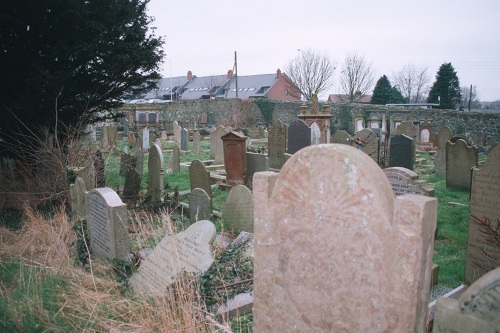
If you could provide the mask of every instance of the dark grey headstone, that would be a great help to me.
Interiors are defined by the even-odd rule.
[[[269,159],[266,155],[258,153],[247,152],[246,154],[247,168],[247,179],[251,182],[254,173],[257,172],[265,171],[269,170]]]
[[[135,168],[136,163],[135,156],[129,154],[123,153],[122,153],[120,157],[120,163],[119,174],[123,176],[127,174],[128,170],[131,168]]]
[[[202,162],[198,160],[194,160],[189,166],[190,186],[192,192],[196,188],[200,188],[204,190],[210,197],[212,197],[212,193],[210,181],[210,173]]]
[[[462,139],[458,139],[455,144],[450,141],[446,141],[446,186],[449,187],[460,188],[470,190],[471,186],[471,167],[477,167],[478,163],[478,153],[477,148],[469,146],[466,141]]]
[[[191,191],[189,198],[189,210],[190,220],[191,224],[201,220],[210,220],[212,213],[212,201],[210,197],[202,188],[196,188]]]
[[[413,155],[413,139],[405,135],[397,135],[392,137],[390,141],[390,148],[389,167],[402,167],[413,171],[414,156]]]
[[[286,152],[286,126],[279,120],[275,120],[272,125],[269,129],[268,136],[268,146],[269,166],[270,168],[279,169],[282,167],[285,161],[284,156]]]
[[[311,145],[311,129],[301,120],[297,120],[288,127],[287,135],[288,143],[288,147],[287,151],[289,154],[293,154],[303,148]]]
[[[133,168],[130,168],[126,174],[123,193],[124,198],[128,199],[131,198],[137,198],[139,194],[141,185],[141,176],[137,170]]]
[[[181,131],[181,150],[184,151],[188,151],[188,130],[185,128],[184,127]]]

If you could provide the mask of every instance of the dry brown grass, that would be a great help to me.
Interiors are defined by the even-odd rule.
[[[123,286],[114,279],[110,264],[95,260],[91,260],[91,271],[87,272],[74,264],[75,252],[73,245],[76,239],[71,223],[63,209],[58,210],[52,219],[47,219],[28,208],[24,213],[26,220],[21,231],[15,233],[0,227],[0,260],[5,263],[15,259],[25,267],[34,268],[24,281],[19,281],[17,287],[28,288],[36,293],[41,286],[42,277],[52,275],[61,276],[65,286],[58,286],[53,291],[57,296],[59,308],[55,314],[48,314],[41,301],[41,289],[39,297],[31,297],[29,302],[16,302],[11,295],[12,287],[0,281],[0,295],[9,305],[9,313],[18,331],[27,331],[23,326],[21,317],[27,313],[33,316],[37,316],[47,329],[52,332],[62,332],[69,327],[78,332],[230,332],[228,327],[213,320],[201,305],[198,281],[187,277],[168,289],[164,297],[160,298],[146,299],[128,296],[123,293]],[[136,230],[136,238],[144,237],[144,233],[153,233],[147,223],[142,222],[141,227]],[[57,323],[62,321],[67,325],[63,330]],[[173,226],[165,224],[164,233]]]

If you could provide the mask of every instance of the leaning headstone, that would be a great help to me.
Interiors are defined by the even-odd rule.
[[[321,143],[321,131],[317,123],[315,122],[313,122],[310,127],[311,131],[311,145],[316,145]]]
[[[363,142],[362,151],[369,155],[378,165],[379,157],[379,141],[377,136],[373,130],[365,128],[358,132],[357,135]]]
[[[490,153],[485,161],[481,170],[473,169],[470,203],[470,215],[468,231],[468,242],[466,256],[465,279],[465,284],[470,284],[489,271],[500,266],[500,146],[496,146]]]
[[[500,332],[500,267],[497,268],[484,275],[463,292],[459,299],[455,300],[450,298],[438,298],[436,304],[436,309],[432,333],[496,333]]]
[[[129,255],[128,218],[127,207],[121,200],[117,193],[110,188],[107,187],[94,189],[89,191],[88,200],[88,225],[91,251],[98,259],[116,259],[127,260]]]
[[[193,155],[196,156],[200,155],[201,147],[201,136],[199,132],[195,132],[194,134],[193,132]]]
[[[258,153],[248,152],[246,153],[247,171],[247,182],[249,183],[252,181],[254,173],[259,172],[265,171],[269,170],[269,159],[266,155]]]
[[[413,147],[413,139],[403,134],[404,135],[396,135],[390,139],[389,163],[389,167],[402,167],[413,171],[414,158],[415,159]]]
[[[342,144],[351,145],[353,140],[351,135],[349,135],[346,131],[340,130],[339,130],[335,132],[332,138],[332,143]]]
[[[151,201],[153,205],[157,205],[161,204],[163,189],[163,181],[164,167],[163,154],[161,148],[157,144],[153,144],[149,152],[148,167],[148,192],[151,197]]]
[[[182,128],[181,133],[181,150],[184,151],[188,151],[188,131],[186,128]]]
[[[427,196],[434,197],[434,189],[428,184],[423,180],[419,180],[419,175],[411,170],[403,167],[391,167],[383,169],[383,170],[389,181],[393,190],[395,196],[398,196],[406,194],[414,194]]]
[[[139,173],[135,168],[130,168],[126,174],[125,180],[124,184],[123,195],[125,199],[133,199],[138,197],[139,195],[141,184],[142,177]]]
[[[471,168],[472,168],[478,165],[478,153],[477,148],[469,146],[463,139],[458,139],[455,144],[448,140],[446,143],[446,187],[462,188],[463,189],[470,190],[471,176]]]
[[[167,172],[172,173],[180,173],[180,151],[178,146],[176,145],[175,144],[172,150],[172,154],[169,160],[168,167],[169,171]]]
[[[222,207],[222,217],[225,230],[231,231],[234,235],[238,235],[239,233],[244,231],[252,233],[254,232],[254,206],[252,193],[245,185],[237,185],[230,190],[227,198]]]
[[[199,188],[194,188],[191,192],[189,196],[189,212],[190,220],[191,224],[201,220],[210,220],[212,213],[212,202],[211,198],[203,189]]]
[[[211,251],[211,245],[215,237],[216,231],[214,224],[206,219],[193,224],[187,229],[174,236],[166,236],[162,240],[148,256],[146,260],[142,261],[139,270],[129,279],[129,286],[134,293],[144,296],[163,296],[167,287],[176,281],[181,278],[182,272],[197,273],[204,272],[210,268],[214,261]]]
[[[390,184],[380,167],[367,155],[352,147],[344,145],[326,144],[305,148],[291,157],[279,173],[263,172],[254,175],[255,238],[254,283],[254,332],[332,332],[424,332],[431,279],[433,244],[437,215],[437,199],[422,196],[408,195],[394,198]]]
[[[290,125],[287,130],[287,136],[288,142],[287,153],[293,154],[303,148],[311,145],[311,129],[307,126],[305,122],[301,120],[297,120]]]
[[[212,193],[210,179],[210,172],[206,168],[204,164],[199,160],[195,160],[191,162],[189,168],[190,188],[192,192],[196,188],[200,188],[204,190],[210,197],[212,197]]]
[[[286,152],[286,126],[279,120],[277,118],[269,129],[268,138],[268,146],[269,166],[270,168],[279,169],[283,166],[284,162],[284,155]]]
[[[150,148],[150,134],[149,129],[150,128],[147,127],[143,128],[142,137],[142,149],[144,149],[146,150]]]
[[[80,177],[76,177],[74,184],[71,184],[70,189],[71,200],[72,216],[72,220],[77,221],[86,220],[87,218],[86,204],[88,193],[85,186],[83,179]]]

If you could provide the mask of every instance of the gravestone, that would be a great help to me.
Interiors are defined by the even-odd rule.
[[[173,133],[173,122],[171,120],[165,119],[164,123],[165,129],[165,131],[167,135],[172,135]]]
[[[194,188],[191,192],[189,196],[189,212],[190,220],[191,224],[201,220],[207,220],[211,218],[212,212],[212,202],[211,198],[203,189],[199,188]]]
[[[123,176],[127,174],[128,170],[131,168],[135,168],[136,163],[135,158],[136,157],[126,153],[125,153],[121,153],[120,158],[120,162],[119,175]]]
[[[137,272],[133,274],[129,281],[129,286],[134,293],[144,296],[163,296],[167,287],[179,279],[184,271],[191,273],[199,273],[204,272],[210,268],[214,261],[211,252],[211,245],[215,237],[216,231],[214,224],[206,219],[195,223],[185,230],[174,236],[166,236],[161,241],[141,264]]]
[[[139,195],[141,185],[142,177],[139,173],[135,168],[130,168],[126,174],[125,179],[123,193],[123,195],[125,199],[134,199],[138,197]]]
[[[172,150],[172,154],[169,160],[168,167],[169,171],[167,172],[172,173],[180,173],[180,151],[178,146],[176,145],[175,144]]]
[[[408,169],[413,170],[413,165],[415,157],[413,147],[413,139],[403,134],[404,135],[396,135],[390,139],[390,144],[389,167],[402,167]]]
[[[398,196],[406,194],[413,194],[434,197],[434,189],[428,184],[423,180],[419,180],[419,175],[411,170],[403,167],[391,167],[383,169],[383,170],[392,187],[395,196]]]
[[[135,154],[135,163],[136,161],[135,167],[141,178],[143,174],[144,162],[144,152],[143,150],[139,148],[140,149],[136,149]]]
[[[102,130],[101,145],[103,149],[107,149],[116,145],[116,129],[112,126],[107,125],[102,127]]]
[[[357,137],[361,139],[363,143],[362,150],[365,153],[369,156],[378,164],[379,158],[379,140],[373,130],[365,128],[357,133]]]
[[[106,187],[89,190],[88,198],[88,225],[91,251],[98,259],[115,259],[128,260],[129,251],[128,224],[128,218],[127,207],[121,200],[117,193],[110,188]]]
[[[181,133],[181,150],[184,151],[188,151],[188,131],[186,128],[182,128]]]
[[[128,143],[129,141],[130,145],[135,146],[136,144],[136,138],[134,133],[133,132],[129,132],[128,135]]]
[[[122,120],[123,134],[126,138],[128,135],[128,121],[126,117],[123,117]]]
[[[489,271],[500,266],[500,146],[496,146],[490,153],[485,161],[481,170],[474,168],[472,176],[472,181],[470,203],[470,215],[468,231],[468,240],[466,257],[465,278],[465,283],[470,284]]]
[[[452,138],[453,135],[451,129],[445,126],[442,126],[438,133],[438,138],[437,145],[439,150],[444,150],[447,141]]]
[[[321,143],[321,131],[317,123],[315,122],[313,122],[310,127],[311,131],[311,145],[316,145]]]
[[[418,127],[419,135],[419,142],[425,143],[432,142],[433,142],[433,130],[431,122],[430,124],[427,120],[419,124],[419,129]]]
[[[160,205],[161,203],[163,191],[163,181],[164,167],[163,154],[161,148],[157,144],[153,144],[149,152],[148,167],[148,192],[151,197],[151,201],[153,205]]]
[[[307,126],[305,122],[301,120],[297,120],[290,125],[287,130],[287,138],[288,142],[287,153],[292,154],[296,153],[298,151],[303,148],[311,145],[311,129]]]
[[[435,161],[435,175],[438,177],[446,177],[446,143],[452,136],[452,131],[448,127],[444,126],[438,132],[437,140],[437,144],[438,150],[435,156],[434,163]]]
[[[265,134],[265,127],[263,126],[258,126],[259,137],[262,139],[264,139],[266,135]]]
[[[148,127],[144,127],[142,133],[142,149],[144,149],[146,150],[150,148],[150,132]]]
[[[254,283],[254,332],[424,332],[431,279],[433,242],[437,216],[437,199],[421,196],[407,195],[394,198],[390,184],[380,167],[368,156],[353,147],[337,144],[321,144],[303,149],[288,160],[279,173],[263,172],[254,175],[255,238]]]
[[[92,164],[87,166],[81,167],[76,167],[72,168],[75,177],[81,177],[85,186],[86,189],[90,189],[96,187],[94,186],[95,182],[95,178],[94,165]]]
[[[471,176],[471,168],[478,165],[478,153],[477,148],[469,146],[463,139],[458,139],[455,144],[447,140],[445,149],[446,153],[446,187],[460,188],[470,190]]]
[[[223,143],[221,137],[229,132],[227,130],[224,126],[218,126],[215,131],[211,133],[210,138],[211,143],[210,146],[210,153],[211,155],[214,159],[214,163],[216,164],[220,164],[224,163],[224,156]]]
[[[500,267],[497,268],[484,275],[463,292],[458,300],[450,298],[438,298],[436,304],[436,309],[433,328],[433,333],[496,333],[500,332]]]
[[[351,135],[350,135],[345,131],[341,130],[337,130],[334,134],[332,138],[332,143],[351,145],[352,145],[353,140]]]
[[[192,192],[196,188],[200,188],[204,190],[208,194],[211,199],[212,193],[210,179],[210,172],[206,168],[204,164],[199,160],[195,160],[191,162],[189,168],[190,188]]]
[[[176,126],[178,127],[174,128],[174,133],[175,141],[179,147],[181,146],[181,142],[182,138],[181,139],[182,133],[182,127],[180,126]]]
[[[199,132],[195,132],[194,134],[193,132],[193,155],[196,156],[200,155],[201,147],[201,136]]]
[[[208,118],[206,113],[202,113],[201,116],[201,124],[204,126],[206,126],[208,121]]]
[[[105,177],[105,163],[104,159],[100,150],[98,149],[95,154],[93,160],[94,173],[95,181],[95,186],[98,187],[105,187],[106,180]]]
[[[223,141],[224,157],[224,166],[226,173],[226,183],[231,186],[242,184],[246,182],[247,171],[246,168],[246,141],[247,137],[238,132],[231,132],[222,136],[221,139]]]
[[[236,235],[244,231],[252,233],[254,232],[254,206],[252,193],[245,185],[237,185],[230,190],[226,200],[222,207],[222,217],[224,225],[224,229],[231,232],[232,234]]]
[[[71,204],[72,212],[72,220],[77,221],[86,220],[87,218],[86,204],[88,193],[85,186],[83,179],[80,177],[76,177],[74,184],[70,185]]]
[[[284,163],[284,155],[286,152],[286,126],[279,120],[277,118],[269,129],[268,138],[268,144],[269,168],[280,169]]]
[[[247,169],[247,183],[251,183],[254,173],[269,170],[269,159],[266,155],[258,153],[248,152],[246,153]]]

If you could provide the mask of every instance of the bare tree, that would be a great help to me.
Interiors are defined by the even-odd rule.
[[[417,103],[425,101],[427,93],[428,93],[430,77],[428,73],[428,67],[426,66],[418,67],[412,64],[408,64],[399,72],[393,74],[393,81],[395,85],[399,87],[399,89],[403,94],[408,103]]]
[[[208,76],[203,79],[203,86],[204,88],[208,88],[208,91],[210,95],[210,99],[212,99],[215,94],[216,91],[221,87],[224,82],[226,78],[226,76],[222,75],[210,75],[212,76]]]
[[[302,96],[307,100],[313,100],[330,88],[333,83],[333,76],[335,69],[335,61],[329,58],[327,54],[322,55],[315,51],[309,49],[305,50],[299,50],[300,54],[288,62],[285,67],[285,71],[286,75],[283,76],[289,86],[289,92],[293,97],[300,98]]]
[[[368,63],[364,56],[360,55],[355,52],[353,52],[347,55],[342,66],[341,75],[341,88],[345,95],[345,102],[357,102],[371,91],[374,85],[375,80],[374,75],[374,71],[372,70],[371,63]]]
[[[468,87],[466,86],[461,86],[462,106],[463,108],[468,110],[473,109],[481,108],[481,104],[477,90],[477,86],[473,85]],[[470,109],[469,107],[470,104]]]

